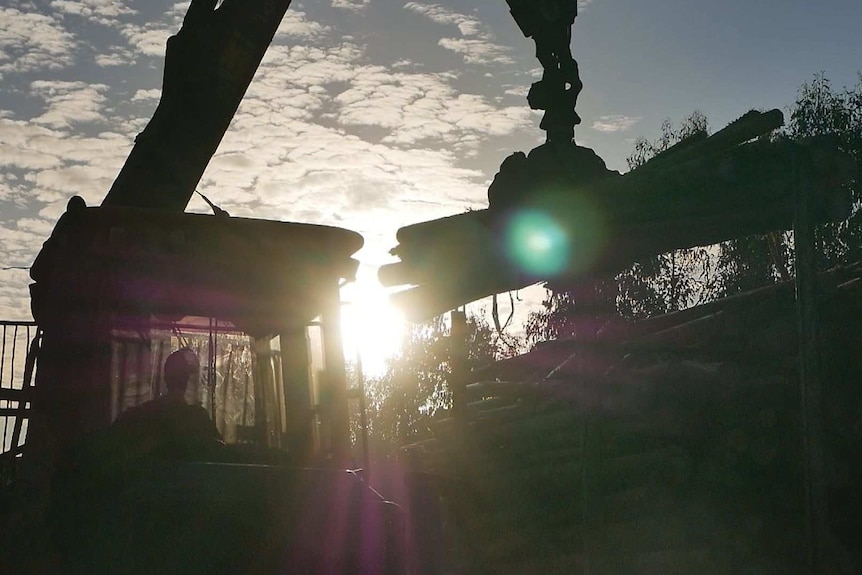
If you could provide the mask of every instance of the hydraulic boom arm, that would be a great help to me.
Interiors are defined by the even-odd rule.
[[[104,206],[140,207],[179,212],[184,210],[230,123],[289,5],[292,0],[225,0],[216,8],[217,0],[192,0],[180,31],[168,40],[161,100],[149,124],[137,137],[133,149],[103,202]],[[528,99],[530,107],[546,111],[541,126],[552,142],[572,142],[574,126],[581,121],[575,112],[576,99],[582,87],[576,63],[570,52],[571,27],[577,14],[577,0],[507,0],[513,16],[524,34],[535,39],[538,57],[544,68],[543,79],[532,86]]]
[[[216,0],[192,0],[180,31],[168,40],[161,100],[149,124],[137,137],[133,149],[103,202],[104,206],[142,207],[177,212],[184,210],[230,123],[289,5],[291,0],[226,0],[216,9]]]

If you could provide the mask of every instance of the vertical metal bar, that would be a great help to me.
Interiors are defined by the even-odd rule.
[[[0,443],[0,453],[6,452],[7,448],[7,439],[8,435],[9,419],[10,419],[8,415],[2,415],[0,419],[2,419],[2,443]],[[11,408],[12,400],[4,400],[0,403],[0,407]]]
[[[2,331],[2,352],[0,352],[0,388],[3,388],[3,377],[5,369],[6,345],[7,331],[7,327],[4,323]],[[3,442],[0,446],[3,450],[5,450],[8,431],[7,430],[9,422],[8,416],[3,416]],[[4,401],[5,407],[11,407],[11,401],[9,400]]]
[[[118,398],[119,402],[118,409],[118,416],[124,412],[126,408],[126,400],[127,356],[127,342],[122,339],[118,341]]]
[[[13,389],[15,386],[15,365],[19,326],[16,324],[13,329],[12,340],[12,347],[11,358],[9,369],[9,377],[8,379],[9,389]],[[13,424],[12,445],[10,445],[11,450],[17,447],[15,440],[15,430],[19,425],[20,414],[14,417]],[[18,403],[19,408],[24,404],[23,397]]]
[[[217,419],[216,380],[215,375],[216,356],[217,336],[217,324],[214,326],[213,318],[209,318],[208,364],[207,386],[210,394],[211,412],[211,417],[214,423]]]
[[[15,365],[17,344],[18,332],[19,325],[15,325],[13,330],[12,349],[11,357],[10,374],[10,388],[14,388],[14,381]]]
[[[333,281],[327,288],[322,317],[326,393],[321,396],[326,399],[326,406],[320,405],[327,416],[331,441],[330,448],[335,461],[347,461],[349,457],[349,421],[347,399],[346,374],[342,339],[340,290],[337,282]]]
[[[804,168],[794,161],[795,179],[796,215],[794,225],[794,243],[796,263],[796,296],[799,348],[800,389],[804,469],[805,525],[807,544],[808,573],[820,573],[826,556],[829,533],[828,510],[824,474],[824,462],[821,397],[822,387],[820,368],[817,269],[817,249],[812,190]]]
[[[5,371],[6,346],[7,332],[7,327],[4,323],[3,327],[2,344],[2,352],[0,352],[0,387],[2,387],[3,379],[3,375]]]
[[[147,390],[150,394],[148,400],[154,399],[152,392],[152,384],[144,380],[143,375],[147,370],[149,362],[146,357],[147,353],[147,347],[142,337],[139,341],[135,342],[136,348],[136,379],[136,389],[135,393],[138,398],[142,397],[142,393],[146,384]]]
[[[279,334],[281,349],[287,429],[288,450],[300,460],[304,460],[315,450],[314,409],[314,402],[312,389],[314,378],[310,370],[320,368],[314,365],[308,326],[293,326]]]
[[[249,376],[250,372],[245,369],[245,365],[241,365],[241,371],[243,375],[243,384],[242,389],[243,397],[242,412],[240,420],[240,424],[244,427],[248,426],[247,418],[248,404],[250,380]],[[243,358],[245,357],[245,353],[243,353]],[[243,344],[244,348],[247,344]]]
[[[25,366],[24,377],[25,385],[30,385],[29,382],[31,382],[33,377],[32,371],[28,376],[28,367],[30,363],[29,353],[25,361]],[[26,326],[26,338],[28,349],[32,345],[33,341],[31,338],[31,327],[28,323]],[[25,402],[21,404],[21,408],[29,409],[30,406],[28,401],[26,401],[28,396],[25,396]],[[34,357],[34,362],[32,366],[29,367],[30,370],[34,370],[36,365]],[[37,327],[36,336],[40,335]]]
[[[22,397],[18,404],[18,408],[11,440],[11,448],[15,449],[19,446],[23,423],[27,410],[26,406],[28,397],[32,386],[32,378],[40,348],[40,335],[38,331],[36,336],[32,342],[28,341],[29,345],[28,351],[25,360],[25,366],[23,374],[22,389]]]
[[[218,362],[218,319],[214,319],[210,318],[210,360],[209,379],[210,393],[212,394],[213,408],[213,421],[217,421],[218,409],[218,398],[216,394],[216,389],[218,386],[218,375],[216,372],[216,365]],[[222,405],[222,421],[224,418],[224,405]]]
[[[360,424],[362,431],[363,453],[363,468],[367,477],[370,471],[369,468],[370,461],[368,439],[368,424],[366,408],[365,387],[365,380],[361,354],[357,350],[356,357],[357,385],[360,416]]]
[[[226,428],[228,422],[229,414],[228,406],[230,398],[229,389],[233,381],[232,373],[233,369],[233,362],[234,352],[232,344],[225,342],[225,347],[227,347],[227,361],[223,364],[222,387],[222,419]]]
[[[151,346],[153,350],[153,356],[151,359],[153,388],[155,397],[159,397],[162,393],[162,373],[163,358],[165,350],[165,340],[160,337],[160,338],[155,341],[155,345]]]

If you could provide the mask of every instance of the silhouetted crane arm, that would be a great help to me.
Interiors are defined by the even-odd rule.
[[[179,212],[184,210],[230,123],[289,5],[291,0],[226,0],[216,9],[216,0],[192,0],[180,31],[168,40],[161,100],[149,124],[136,139],[133,149],[103,202],[104,206],[143,207]]]

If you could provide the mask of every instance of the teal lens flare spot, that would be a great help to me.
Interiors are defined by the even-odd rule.
[[[541,276],[552,276],[563,272],[569,263],[571,252],[571,243],[565,230],[549,213],[539,210],[523,210],[513,215],[509,221],[505,233],[506,250],[510,259],[526,274]]]

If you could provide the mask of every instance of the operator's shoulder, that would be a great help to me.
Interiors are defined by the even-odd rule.
[[[183,411],[195,417],[204,417],[210,420],[210,415],[208,411],[203,406],[195,404],[190,405],[185,403],[181,408]]]
[[[118,421],[128,420],[132,420],[159,412],[164,410],[166,403],[159,398],[157,398],[129,408],[119,415]]]

